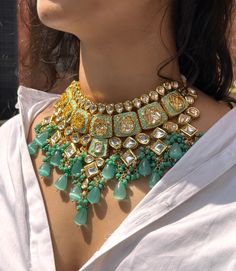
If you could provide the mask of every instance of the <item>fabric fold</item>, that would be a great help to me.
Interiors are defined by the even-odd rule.
[[[90,263],[94,265],[97,260],[108,251],[123,242],[125,242],[139,231],[161,218],[185,202],[215,181],[228,170],[236,164],[236,127],[232,126],[228,127],[228,123],[236,113],[236,107],[221,119],[222,123],[219,122],[212,126],[204,135],[163,177],[133,210],[116,230],[107,240],[104,244],[88,262],[83,267],[80,271],[88,270]],[[217,138],[219,146],[210,146],[208,143]],[[229,128],[225,136],[222,132],[224,128]],[[216,169],[209,172],[211,168]]]
[[[84,271],[97,271],[112,270],[121,271],[140,270],[177,271],[223,270],[236,271],[235,255],[236,247],[235,231],[236,219],[236,137],[236,106],[217,121],[181,158],[144,197],[110,236],[101,247],[79,270]],[[4,209],[3,224],[6,236],[0,236],[0,244],[2,249],[6,248],[12,252],[3,254],[4,260],[0,265],[1,271],[8,262],[11,270],[56,271],[51,233],[46,208],[34,168],[27,147],[27,138],[30,127],[34,118],[51,103],[59,97],[59,95],[21,86],[18,87],[18,100],[16,106],[19,110],[19,114],[3,125],[0,130],[0,138],[3,145],[0,149],[1,167],[0,178],[1,200]],[[8,236],[12,244],[7,243]],[[16,261],[11,260],[14,254]]]

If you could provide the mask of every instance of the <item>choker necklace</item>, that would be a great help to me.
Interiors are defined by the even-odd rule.
[[[131,101],[127,101],[123,103],[111,104],[94,103],[82,94],[79,81],[74,80],[56,102],[53,115],[45,118],[34,127],[36,138],[27,146],[31,157],[41,149],[45,156],[39,170],[39,175],[43,178],[49,178],[53,168],[57,168],[61,173],[59,179],[55,181],[54,185],[58,191],[67,191],[68,181],[72,181],[72,187],[69,192],[70,200],[76,202],[76,214],[73,221],[78,225],[87,225],[88,205],[100,202],[101,191],[112,178],[117,182],[113,194],[115,199],[123,201],[126,197],[126,190],[129,183],[148,176],[148,184],[151,189],[162,177],[188,150],[205,132],[198,132],[198,129],[190,124],[191,120],[199,117],[200,111],[193,105],[197,96],[196,90],[176,81],[165,82],[154,90]]]

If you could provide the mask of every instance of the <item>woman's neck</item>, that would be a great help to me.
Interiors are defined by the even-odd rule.
[[[167,9],[164,5],[160,10],[155,10],[155,17],[152,10],[146,10],[139,14],[135,13],[133,18],[126,18],[118,25],[114,27],[109,32],[109,25],[103,32],[88,39],[81,39],[80,46],[80,59],[79,76],[82,92],[96,102],[106,102],[104,103],[124,101],[138,96],[153,89],[158,85],[167,80],[157,76],[157,72],[162,62],[166,60],[171,56],[175,55],[176,51],[175,43],[172,31],[170,8]],[[170,63],[163,69],[161,74],[180,81],[181,79],[178,62],[175,60]],[[166,12],[163,22],[161,21],[166,10]]]

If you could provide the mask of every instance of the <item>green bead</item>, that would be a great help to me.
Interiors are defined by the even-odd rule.
[[[165,167],[165,163],[163,162],[161,162],[159,167],[162,171]]]
[[[49,177],[51,172],[51,167],[49,163],[50,162],[44,162],[39,169],[39,175],[43,177]]]
[[[98,187],[94,187],[88,194],[87,198],[90,203],[93,204],[98,203],[100,199],[100,189]]]
[[[71,174],[74,176],[76,176],[80,173],[83,166],[82,165],[82,161],[77,159],[76,160],[73,165],[71,170]]]
[[[78,185],[74,185],[72,189],[70,191],[69,196],[71,201],[76,200],[78,201],[81,200],[81,189]]]
[[[51,158],[50,163],[52,165],[56,167],[59,167],[60,163],[61,163],[62,155],[60,151],[56,151],[53,157]]]
[[[131,174],[131,181],[134,181],[135,179],[135,175],[133,174]]]
[[[87,221],[87,208],[85,207],[83,207],[78,210],[76,215],[74,219],[74,223],[78,225],[86,225]]]
[[[83,180],[87,177],[84,175],[80,175],[79,179],[80,177],[80,180],[84,181]]]
[[[167,167],[171,167],[172,163],[169,161],[167,161],[166,164]]]
[[[168,152],[165,152],[163,156],[165,158],[163,159],[168,159]]]
[[[107,163],[103,169],[102,173],[102,177],[106,180],[111,180],[113,177],[114,179],[114,177],[116,173],[116,168],[114,164],[113,163],[111,164],[112,163]]]
[[[141,160],[142,159],[146,156],[145,155],[142,151],[139,155]]]
[[[134,167],[132,166],[130,166],[129,171],[132,172],[134,171]]]
[[[47,131],[46,131],[42,133],[37,135],[35,139],[36,143],[41,147],[45,145],[47,142],[47,140],[49,136],[49,132]]]
[[[119,181],[116,186],[113,193],[114,198],[118,200],[124,200],[126,197],[126,188],[123,182],[124,181]]]
[[[155,172],[152,173],[149,179],[149,186],[150,188],[154,187],[154,186],[161,178],[160,174],[159,173],[155,171]]]
[[[66,190],[67,186],[68,178],[66,174],[63,174],[54,184],[54,185],[58,190],[62,191]]]
[[[171,147],[169,152],[169,156],[173,159],[177,160],[181,158],[183,154],[183,153],[178,143],[174,143]]]
[[[124,178],[128,181],[131,179],[130,175],[128,175]]]
[[[35,155],[38,150],[38,146],[39,147],[35,141],[34,139],[29,145],[28,143],[28,150],[31,156]]]
[[[146,158],[143,158],[140,162],[138,167],[138,171],[142,176],[146,176],[150,175],[152,171],[151,166],[149,162]]]
[[[125,179],[122,180],[122,181],[125,186],[126,187],[128,183],[129,182]]]
[[[153,168],[156,166],[156,162],[152,162],[151,165],[152,169]]]
[[[137,171],[135,174],[136,179],[139,179],[140,177],[140,175]]]
[[[89,191],[93,189],[93,186],[89,185],[88,188]]]

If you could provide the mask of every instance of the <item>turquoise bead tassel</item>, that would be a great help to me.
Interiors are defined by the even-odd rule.
[[[56,167],[59,167],[62,159],[62,155],[60,151],[57,151],[53,154],[55,155],[51,158],[50,163],[52,165]]]
[[[97,187],[93,187],[88,194],[87,198],[90,203],[93,204],[98,203],[100,200],[100,194],[101,196],[100,189]]]
[[[154,171],[151,175],[149,179],[149,187],[152,188],[155,186],[155,185],[161,178],[160,174],[158,172]]]
[[[114,177],[116,173],[116,168],[114,164],[107,163],[103,169],[102,173],[102,177],[106,180],[111,180],[113,177],[114,179]]]
[[[35,139],[36,143],[41,147],[43,147],[47,142],[47,140],[49,136],[49,132],[47,131],[46,131],[42,133],[37,135]]]
[[[148,160],[146,159],[148,158],[143,158],[140,162],[138,167],[138,171],[140,175],[145,176],[147,176],[151,174],[152,172],[151,166]]]
[[[75,177],[80,174],[82,167],[83,167],[82,162],[81,160],[77,159],[74,163],[72,167],[71,173],[73,177],[74,175]]]
[[[173,159],[175,160],[179,160],[183,155],[183,153],[178,143],[174,143],[171,147],[169,152],[169,156]]]
[[[75,185],[74,185],[69,194],[70,200],[72,201],[77,200],[77,201],[81,200],[81,188],[79,186]]]
[[[28,149],[31,156],[35,155],[37,152],[39,147],[35,140],[34,140],[29,144],[28,145]]]
[[[115,199],[120,200],[124,200],[126,197],[126,187],[124,183],[122,182],[124,181],[119,181],[116,186],[114,190],[114,191],[113,195]]]
[[[65,174],[61,176],[54,184],[54,185],[58,190],[62,191],[66,190],[68,181],[68,177],[67,174]]]
[[[86,225],[87,223],[87,208],[85,207],[83,207],[78,210],[76,215],[74,219],[74,223],[78,225]]]
[[[51,173],[51,167],[49,162],[44,162],[39,169],[39,175],[43,177],[49,177]]]

